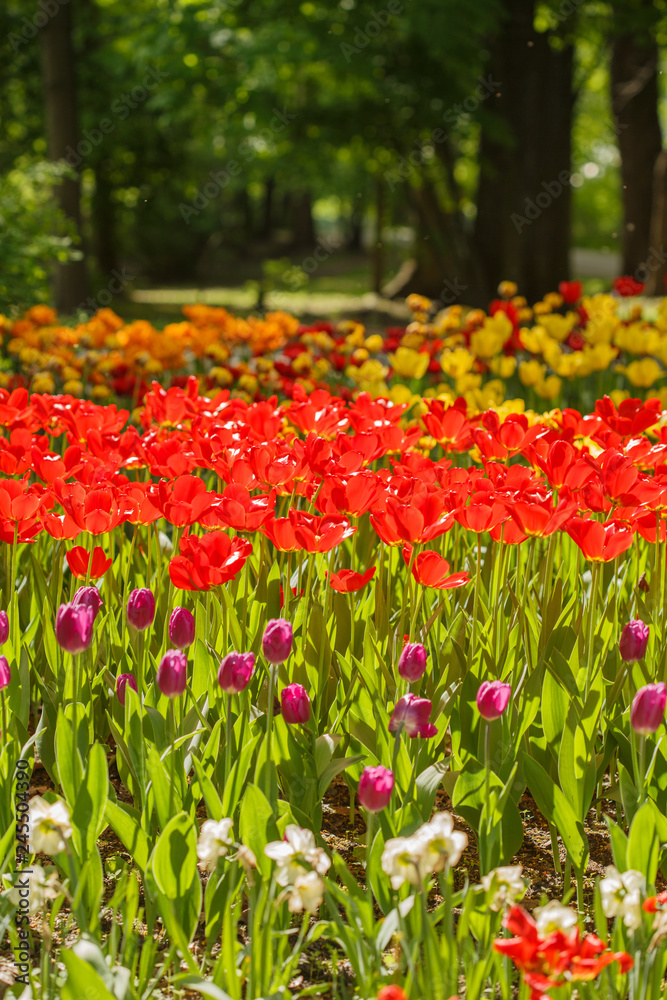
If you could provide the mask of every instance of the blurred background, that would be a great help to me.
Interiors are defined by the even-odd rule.
[[[510,279],[531,302],[569,278],[584,280],[587,292],[608,288],[616,275],[631,275],[650,294],[663,294],[667,259],[667,154],[661,147],[666,105],[662,83],[667,27],[667,4],[661,0],[473,0],[32,0],[4,0],[0,13],[0,309],[7,313],[38,301],[52,302],[65,317],[111,305],[125,318],[178,315],[181,303],[197,300],[245,311],[270,306],[322,317],[375,309],[399,316],[404,295],[417,291],[449,304],[487,305],[501,279]]]

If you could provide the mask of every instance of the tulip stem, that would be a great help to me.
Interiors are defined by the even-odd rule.
[[[584,705],[587,700],[592,679],[594,662],[594,648],[595,616],[597,597],[597,588],[599,568],[600,565],[598,561],[593,561],[591,576],[591,588],[589,604],[588,639],[588,653],[584,699]]]
[[[477,550],[476,569],[474,593],[473,618],[472,629],[472,638],[470,650],[470,657],[469,668],[473,667],[476,649],[479,596],[479,592],[481,572],[481,534],[477,533]]]
[[[267,763],[266,780],[266,789],[269,793],[271,785],[270,780],[271,752],[272,735],[273,713],[273,699],[274,673],[275,667],[269,663],[269,679],[267,703],[266,749],[266,759]]]
[[[174,791],[176,779],[176,766],[175,745],[176,733],[175,728],[174,701],[173,697],[170,697],[168,710],[169,722],[169,730],[172,747],[170,757],[170,773],[169,806],[169,819],[173,818],[173,809]]]
[[[639,767],[638,780],[639,806],[643,805],[646,799],[646,781],[645,764],[646,738],[644,735],[640,735],[639,744]]]
[[[2,735],[5,746],[8,738],[7,723],[6,702],[4,688],[0,693],[2,704]]]
[[[411,587],[413,567],[417,546],[413,545],[409,562],[407,577],[404,584],[402,605],[397,636],[399,648],[399,654],[402,647],[403,632],[403,628],[407,605],[409,600],[409,596],[411,592]],[[395,655],[395,645],[393,652]]]
[[[226,726],[225,749],[225,782],[229,782],[231,767],[231,752],[232,730],[231,705],[232,701],[231,692],[227,698]]]
[[[81,779],[80,766],[80,761],[78,747],[78,664],[76,655],[72,654],[73,699],[73,733],[74,737],[73,742],[74,774],[75,786],[78,788]]]
[[[370,862],[373,839],[373,829],[374,813],[367,811],[366,847],[366,890],[369,895],[371,891],[370,880]]]

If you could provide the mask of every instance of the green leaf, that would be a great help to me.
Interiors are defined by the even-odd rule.
[[[68,948],[62,948],[60,954],[61,958],[65,965],[68,974],[67,979],[62,989],[63,1000],[80,1000],[84,997],[88,1000],[116,1000],[115,996],[108,990],[105,984],[91,964],[76,955],[74,951]]]
[[[108,777],[106,755],[101,744],[95,743],[91,748],[82,784],[77,795],[72,817],[73,826],[82,838],[84,858],[90,855],[94,848],[101,832],[101,826],[103,822],[108,789]]]
[[[202,977],[189,974],[179,974],[173,979],[174,984],[180,988],[189,990],[211,998],[214,1000],[231,1000],[230,996],[212,982],[204,979]]]
[[[628,842],[627,855],[627,863],[629,868],[642,872],[646,878],[649,888],[654,884],[659,862],[659,840],[656,830],[656,823],[654,815],[654,805],[650,802],[645,802],[637,811],[632,821]]]
[[[159,890],[170,900],[183,899],[197,874],[197,838],[194,825],[190,817],[185,813],[178,813],[166,826],[159,838],[153,853],[151,862],[152,872]]]
[[[137,866],[141,872],[145,872],[149,860],[150,847],[147,835],[140,825],[138,812],[128,805],[108,799],[105,806],[105,817],[110,826],[132,856]]]
[[[264,848],[269,841],[280,839],[273,815],[273,810],[270,803],[260,788],[255,785],[249,785],[244,794],[241,807],[240,818],[240,838],[242,842],[251,848],[257,860],[258,869],[264,878],[269,878],[272,862],[264,853]]]
[[[522,756],[524,771],[528,786],[538,807],[546,819],[555,824],[576,869],[583,871],[588,857],[588,846],[583,828],[570,804],[559,787],[551,779],[541,765],[527,754],[523,752]]]
[[[613,859],[616,867],[620,872],[626,871],[628,867],[628,838],[622,830],[609,816],[605,816],[606,823],[609,831]]]

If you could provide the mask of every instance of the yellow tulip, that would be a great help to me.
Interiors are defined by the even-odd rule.
[[[430,357],[428,353],[421,353],[402,346],[394,353],[389,355],[389,360],[396,374],[404,378],[414,378],[419,379],[423,377],[427,370],[430,361]]]
[[[443,353],[440,359],[440,364],[445,374],[452,378],[459,378],[467,373],[472,369],[475,360],[472,354],[465,348],[458,348],[452,351],[447,351]]]
[[[562,384],[561,379],[557,375],[552,375],[535,385],[535,392],[542,398],[551,400],[556,398],[560,393]]]
[[[517,367],[517,360],[515,356],[511,355],[501,355],[490,360],[489,365],[490,370],[496,375],[503,379],[508,379],[513,375]]]
[[[623,372],[633,386],[640,388],[650,388],[664,373],[662,368],[654,358],[646,358],[630,363],[627,367],[619,366],[617,370]]]
[[[528,387],[533,386],[543,380],[545,372],[545,365],[541,364],[535,360],[521,362],[519,366],[519,377],[522,384]]]

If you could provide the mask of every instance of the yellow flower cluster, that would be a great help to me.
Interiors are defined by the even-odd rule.
[[[0,316],[0,386],[26,385],[33,391],[88,396],[100,402],[114,395],[137,401],[153,379],[169,383],[196,374],[206,389],[226,389],[249,400],[261,395],[290,394],[296,380],[308,391],[323,385],[348,395],[363,392],[418,406],[420,397],[465,398],[471,413],[507,402],[517,411],[529,404],[576,405],[594,377],[594,394],[610,393],[616,402],[639,391],[660,397],[667,408],[667,387],[662,387],[667,367],[667,298],[649,313],[642,306],[600,294],[573,300],[552,292],[530,308],[512,282],[503,282],[489,312],[455,305],[437,312],[431,300],[412,294],[406,301],[412,315],[405,329],[369,330],[356,320],[302,327],[296,318],[284,312],[272,312],[263,317],[238,317],[221,308],[199,304],[183,307],[184,319],[159,330],[145,319],[126,323],[110,309],[101,309],[87,321],[68,328],[48,306],[35,306],[16,321]]]

